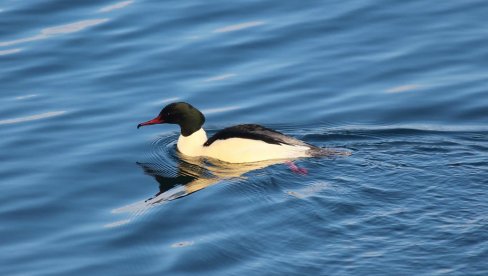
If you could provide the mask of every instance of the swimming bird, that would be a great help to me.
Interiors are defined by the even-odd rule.
[[[330,150],[318,147],[257,124],[243,124],[225,128],[219,131],[208,139],[204,129],[205,117],[201,112],[190,104],[183,102],[177,102],[169,104],[163,108],[157,117],[153,119],[139,124],[137,128],[144,126],[158,124],[176,124],[180,126],[180,134],[177,144],[177,149],[184,155],[195,157],[208,157],[231,163],[243,163],[254,162],[277,159],[292,159],[304,157],[324,156],[335,152]]]

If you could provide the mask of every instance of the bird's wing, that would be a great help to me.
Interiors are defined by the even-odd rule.
[[[260,140],[270,144],[283,145],[281,144],[296,146],[304,146],[311,147],[311,145],[299,140],[289,136],[287,136],[279,132],[256,124],[244,124],[242,125],[238,125],[226,128],[221,130],[211,137],[205,142],[204,146],[209,146],[216,141],[220,140],[224,140],[232,138],[242,138],[247,139]]]

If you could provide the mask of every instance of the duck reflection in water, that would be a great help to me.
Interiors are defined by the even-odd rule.
[[[246,178],[246,173],[265,168],[272,165],[281,164],[286,164],[290,170],[297,174],[307,174],[306,169],[297,167],[290,158],[286,160],[280,159],[270,160],[248,163],[227,163],[214,159],[203,157],[188,157],[176,151],[176,159],[178,163],[176,170],[168,170],[168,166],[163,163],[137,163],[144,171],[148,175],[152,176],[159,184],[159,191],[153,196],[148,199],[140,201],[112,210],[112,213],[132,213],[141,214],[158,205],[166,203],[172,200],[181,198],[203,189],[219,182],[238,178],[242,179]],[[345,152],[331,150],[331,156],[338,155],[346,155]]]
[[[250,163],[236,164],[227,163],[212,159],[187,157],[177,152],[178,165],[176,171],[169,171],[166,165],[155,163],[137,163],[144,171],[148,175],[152,176],[159,183],[159,190],[155,195],[148,199],[135,202],[112,210],[112,213],[118,214],[123,213],[130,213],[137,216],[141,215],[153,207],[181,198],[225,180],[240,178],[245,178],[245,174],[249,172],[267,167],[271,165],[289,162],[285,160],[273,160]]]
[[[148,204],[156,204],[180,198],[200,190],[224,180],[239,178],[243,178],[246,173],[267,167],[271,165],[290,162],[283,160],[273,160],[249,163],[235,164],[223,162],[218,160],[205,158],[195,158],[189,157],[179,154],[178,168],[176,172],[168,172],[166,168],[160,168],[157,164],[147,163],[138,163],[147,175],[153,176],[159,184],[159,192],[145,201]]]
[[[281,164],[286,164],[293,173],[300,174],[307,174],[307,169],[299,167],[293,163],[293,159],[277,159],[245,163],[229,163],[208,157],[189,157],[175,150],[172,160],[177,160],[176,170],[168,167],[175,167],[172,165],[168,166],[166,162],[145,163],[137,162],[146,174],[152,176],[159,184],[159,191],[152,197],[121,207],[112,210],[112,213],[134,213],[141,214],[153,207],[188,195],[225,180],[229,180],[239,178],[245,178],[246,173],[256,170],[262,169],[272,165]],[[350,155],[350,152],[327,149],[329,157]]]

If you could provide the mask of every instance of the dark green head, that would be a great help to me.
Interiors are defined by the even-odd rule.
[[[172,103],[163,108],[160,113],[156,118],[140,124],[136,127],[139,128],[142,126],[167,123],[172,124],[178,124],[180,127],[182,136],[188,136],[195,132],[201,128],[205,121],[205,117],[200,111],[189,104],[184,102],[178,102],[176,103]]]

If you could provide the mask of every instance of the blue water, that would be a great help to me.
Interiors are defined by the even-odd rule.
[[[486,1],[190,1],[73,1],[51,0],[29,1],[1,0],[0,7],[0,275],[488,275],[488,26]],[[136,124],[154,117],[165,104],[186,100],[207,114],[206,129],[210,134],[226,126],[242,123],[259,123],[314,144],[349,151],[353,155],[297,160],[295,164],[308,170],[308,175],[294,174],[285,164],[228,166],[203,160],[188,161],[175,150],[178,128],[168,125],[136,129]]]

